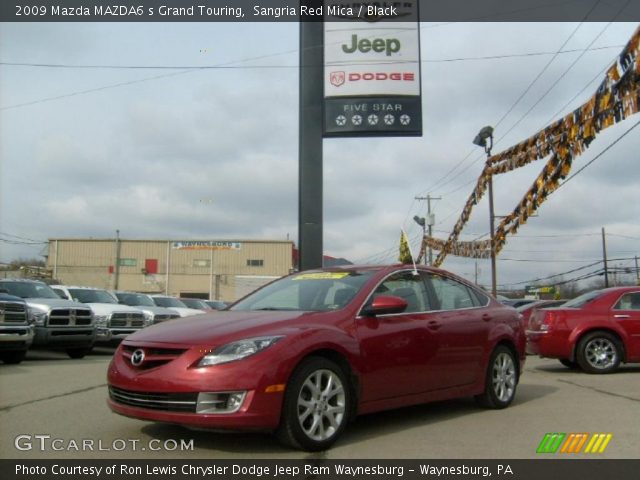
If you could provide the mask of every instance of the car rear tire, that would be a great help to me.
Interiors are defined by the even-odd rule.
[[[579,366],[586,372],[592,374],[600,374],[611,373],[618,369],[621,361],[623,350],[619,340],[616,336],[610,333],[602,331],[596,331],[586,335],[579,341],[576,355]]]
[[[485,379],[485,391],[481,394],[475,397],[476,401],[482,406],[487,408],[500,409],[505,408],[510,405],[515,396],[518,379],[518,374],[517,363],[511,349],[503,345],[499,345],[493,352],[489,362]]]
[[[340,366],[330,360],[319,357],[308,357],[296,368],[289,380],[284,399],[281,422],[276,434],[280,441],[289,446],[308,451],[320,451],[329,448],[338,438],[348,423],[352,398],[346,374]]]
[[[92,349],[92,347],[87,347],[83,348],[71,348],[66,350],[66,352],[70,358],[75,359],[80,359],[85,357]]]
[[[0,359],[6,364],[17,364],[21,363],[24,359],[26,355],[26,351],[15,351],[11,352],[6,352],[1,354]]]
[[[566,367],[570,369],[577,369],[579,368],[579,364],[577,362],[569,360],[570,359],[559,359],[559,362]]]

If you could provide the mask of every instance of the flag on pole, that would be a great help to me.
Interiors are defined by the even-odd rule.
[[[404,264],[409,264],[413,263],[413,259],[408,239],[406,233],[401,229],[401,234],[399,250],[399,261]]]

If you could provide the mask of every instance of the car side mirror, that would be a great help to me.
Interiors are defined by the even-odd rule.
[[[374,316],[379,315],[401,313],[407,308],[408,304],[403,298],[389,295],[379,295],[375,296],[371,304],[363,309],[363,314],[369,316]]]

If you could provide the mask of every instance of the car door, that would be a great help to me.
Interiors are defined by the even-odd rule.
[[[628,358],[640,359],[640,291],[636,292],[630,292],[623,294],[613,307],[610,313],[610,319],[621,327],[626,333],[629,339],[628,350]]]
[[[427,328],[428,312],[432,307],[422,276],[411,271],[400,271],[389,276],[379,284],[367,301],[364,308],[378,295],[390,295],[402,297],[409,304],[403,313],[371,316],[360,314],[356,319],[356,327],[361,349],[362,361],[362,398],[364,402],[419,393],[430,389],[435,374],[431,365],[437,346],[436,333]]]
[[[434,273],[427,273],[428,289],[437,301],[437,311],[430,312],[428,321],[437,331],[437,347],[431,360],[432,366],[438,373],[434,383],[443,388],[459,386],[473,383],[486,372],[482,360],[488,344],[488,339],[493,319],[488,309],[483,306],[489,303],[488,297],[474,291],[468,286],[450,277]]]

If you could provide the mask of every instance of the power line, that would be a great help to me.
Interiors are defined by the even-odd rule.
[[[275,64],[267,65],[121,65],[99,64],[68,64],[46,63],[14,62],[0,62],[0,66],[25,67],[59,69],[83,69],[87,70],[94,69],[125,70],[235,70],[268,69],[297,69],[306,67],[297,65],[279,65]],[[467,61],[479,61],[514,58],[521,58],[572,53],[588,51],[595,51],[621,48],[625,45],[610,45],[586,49],[572,49],[555,52],[535,52],[467,57],[462,57],[438,59],[423,59],[420,63],[447,63]],[[388,65],[398,65],[416,62],[393,60],[385,61],[358,63],[363,66]],[[286,53],[278,53],[273,55],[281,55]],[[240,61],[254,61],[252,59]]]

